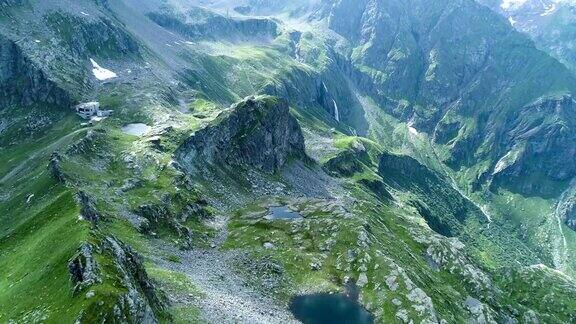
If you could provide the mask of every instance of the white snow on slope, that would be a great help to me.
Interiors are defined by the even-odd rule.
[[[117,74],[112,71],[109,70],[102,67],[95,61],[91,58],[90,57],[91,64],[92,62],[93,69],[92,71],[94,75],[98,80],[102,81],[110,79],[118,77],[117,76]]]
[[[551,5],[545,9],[545,11],[540,15],[542,16],[546,16],[552,14],[556,9],[556,4],[553,4]]]
[[[527,0],[503,0],[500,6],[502,9],[506,10],[514,8],[517,8],[523,5]]]

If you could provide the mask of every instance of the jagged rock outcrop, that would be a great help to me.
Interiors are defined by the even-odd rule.
[[[50,173],[59,183],[64,184],[66,180],[64,174],[60,165],[61,159],[61,157],[59,153],[55,152],[53,152],[50,158],[48,166],[48,169]]]
[[[162,298],[149,278],[145,270],[140,256],[128,246],[125,245],[110,236],[104,240],[102,250],[113,257],[115,266],[122,284],[128,291],[121,296],[114,307],[113,313],[109,314],[106,321],[128,323],[158,323],[156,312],[164,312],[166,308],[166,301]]]
[[[84,289],[102,281],[97,263],[94,257],[94,247],[88,243],[82,243],[77,253],[69,262],[68,267],[70,274],[71,280],[74,286],[74,292],[77,293]]]
[[[246,167],[255,168],[268,173],[273,173],[280,170],[287,163],[290,158],[305,158],[304,139],[297,121],[290,114],[286,100],[265,96],[256,98],[249,98],[232,106],[230,110],[219,117],[215,123],[197,132],[176,151],[176,159],[188,172],[195,172],[204,167]]]
[[[576,103],[572,97],[568,95],[557,98],[542,99],[509,114],[506,119],[506,131],[501,134],[499,144],[501,153],[493,168],[494,180],[494,185],[499,184],[507,186],[525,194],[547,196],[553,194],[558,194],[555,183],[546,182],[547,179],[556,182],[568,181],[576,175],[576,114]],[[543,179],[535,182],[534,179]],[[514,181],[509,179],[519,179]]]
[[[169,208],[170,204],[149,204],[147,205],[143,205],[138,207],[136,214],[143,217],[147,220],[145,226],[140,228],[141,231],[148,234],[155,230],[166,228],[173,232],[182,240],[181,245],[185,248],[191,248],[193,236],[191,230],[180,223],[180,219]]]
[[[112,237],[104,237],[97,249],[86,242],[81,246],[78,253],[69,263],[69,270],[74,286],[74,292],[78,293],[103,282],[101,275],[112,276],[117,280],[116,288],[121,289],[117,299],[108,305],[91,308],[81,313],[77,321],[81,323],[92,321],[116,323],[158,323],[158,315],[168,316],[166,313],[167,301],[163,293],[157,290],[145,271],[141,257],[128,246]],[[112,262],[103,266],[101,270],[95,258],[95,253]],[[87,292],[87,299],[98,293],[98,288]]]
[[[4,109],[12,105],[17,105],[28,106],[34,103],[46,103],[66,107],[70,105],[71,101],[67,93],[63,90],[55,83],[49,79],[47,75],[29,59],[25,55],[15,42],[0,34],[0,110]]]
[[[324,170],[329,174],[333,176],[338,176],[349,177],[357,173],[362,172],[365,168],[361,160],[357,157],[353,151],[346,151],[341,153],[335,157],[326,162],[323,166]]]
[[[81,208],[81,216],[85,219],[92,223],[94,227],[101,218],[101,217],[96,209],[95,203],[93,199],[88,196],[84,191],[79,191],[76,196],[76,199]]]
[[[76,142],[70,145],[66,152],[67,155],[71,155],[86,154],[93,151],[95,147],[101,147],[105,145],[102,140],[101,135],[106,131],[102,130],[88,130],[85,136]]]

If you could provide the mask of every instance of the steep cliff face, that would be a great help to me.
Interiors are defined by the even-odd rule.
[[[84,19],[90,16],[80,17],[63,12],[55,11],[49,13],[44,17],[48,26],[57,37],[62,48],[68,51],[76,57],[85,59],[89,56],[104,58],[115,58],[125,60],[129,58],[134,59],[140,55],[140,48],[137,42],[125,31],[113,21],[104,17],[99,17],[96,19]]]
[[[576,71],[576,43],[575,38],[576,30],[575,26],[576,20],[576,5],[573,1],[553,0],[530,0],[515,2],[511,2],[491,0],[476,0],[489,7],[506,18],[515,29],[528,35],[533,39],[537,46],[559,60],[573,71]]]
[[[177,160],[189,171],[196,171],[206,163],[213,167],[232,167],[236,166],[255,168],[268,173],[274,173],[287,163],[291,157],[298,158],[305,157],[303,136],[297,121],[290,115],[288,105],[286,101],[271,97],[259,97],[257,98],[249,98],[235,105],[212,125],[197,132],[180,147],[176,153]]]
[[[567,226],[576,231],[576,202],[573,201],[568,204],[566,212],[566,217],[565,222]]]
[[[93,298],[97,293],[101,293],[99,285],[104,282],[103,275],[107,276],[106,281],[114,280],[115,289],[119,290],[116,300],[109,300],[107,304],[102,303],[99,307],[90,307],[77,318],[78,322],[86,322],[97,321],[121,323],[158,323],[158,314],[163,314],[166,308],[166,302],[149,278],[144,268],[141,257],[128,246],[112,237],[107,237],[96,247],[86,243],[82,244],[76,256],[70,260],[69,267],[70,275],[74,288],[74,294],[86,294],[87,298]],[[105,260],[105,264],[99,264],[97,260]]]
[[[346,81],[336,65],[334,64],[319,73],[298,68],[286,69],[286,73],[272,82],[263,87],[261,92],[265,94],[288,99],[296,106],[303,107],[320,107],[337,122],[343,122],[352,123],[351,116],[353,112],[353,108],[356,104],[354,95],[346,85]],[[362,129],[362,125],[358,125],[358,129]]]
[[[0,34],[0,110],[12,105],[21,105],[26,106],[36,103],[46,103],[61,106],[66,106],[70,104],[70,99],[66,92],[60,88],[52,81],[48,78],[46,74],[27,58],[14,42]]]
[[[410,192],[413,198],[409,203],[415,208],[426,221],[431,229],[442,235],[450,237],[459,235],[467,218],[476,216],[482,223],[487,219],[478,208],[465,198],[444,179],[411,157],[384,153],[380,159],[379,172],[385,183],[396,190]]]
[[[168,29],[173,30],[194,40],[214,40],[239,41],[254,40],[269,41],[275,38],[278,33],[276,24],[273,20],[263,18],[233,19],[199,8],[193,8],[185,14],[178,14],[170,10],[163,10],[159,12],[154,12],[148,13],[148,17],[157,24]]]
[[[431,135],[438,144],[445,145],[451,153],[446,162],[455,169],[471,167],[488,161],[494,166],[502,156],[492,156],[493,151],[499,152],[526,143],[511,116],[522,116],[523,121],[538,120],[538,109],[530,109],[533,103],[559,93],[573,93],[576,89],[576,79],[562,64],[537,49],[529,39],[514,30],[507,21],[486,7],[472,1],[432,1],[428,0],[390,1],[371,0],[355,1],[344,0],[333,4],[326,3],[320,12],[328,19],[330,28],[348,40],[352,45],[351,53],[344,59],[352,64],[347,73],[359,88],[372,96],[391,114],[412,124],[417,129]],[[555,152],[564,151],[568,158],[576,147],[567,135],[572,128],[571,123],[561,125],[548,122],[541,130],[532,130],[544,138],[530,137],[530,149],[542,156],[554,156]],[[565,165],[558,169],[558,162],[549,164],[546,159],[534,159],[517,166],[520,170],[510,175],[523,178],[539,167],[544,169],[542,176],[549,181],[562,181],[574,175],[572,167]],[[548,120],[565,120],[566,109],[548,109]],[[531,191],[523,187],[522,192]]]
[[[541,180],[548,179],[558,182],[567,181],[576,176],[576,167],[574,163],[576,156],[576,136],[574,132],[576,128],[576,103],[570,95],[558,98],[544,99],[512,112],[506,117],[505,130],[500,136],[499,147],[505,148],[493,170],[496,182],[510,184],[509,179],[527,179],[516,183],[517,189],[526,194],[547,195],[554,193],[554,187]]]

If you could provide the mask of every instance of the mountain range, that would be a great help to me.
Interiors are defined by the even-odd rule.
[[[570,1],[395,0],[0,0],[0,261],[0,322],[15,323],[196,323],[318,323],[339,320],[360,323],[570,323],[576,321],[576,105],[576,59],[573,42],[575,4]]]

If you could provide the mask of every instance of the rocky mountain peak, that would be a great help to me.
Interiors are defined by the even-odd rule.
[[[209,126],[193,134],[178,150],[176,154],[177,159],[187,170],[196,170],[206,163],[210,166],[219,167],[240,167],[255,168],[270,173],[274,173],[287,163],[290,158],[305,158],[303,135],[297,122],[290,114],[288,104],[285,100],[272,97],[263,97],[250,97],[234,105]]]

